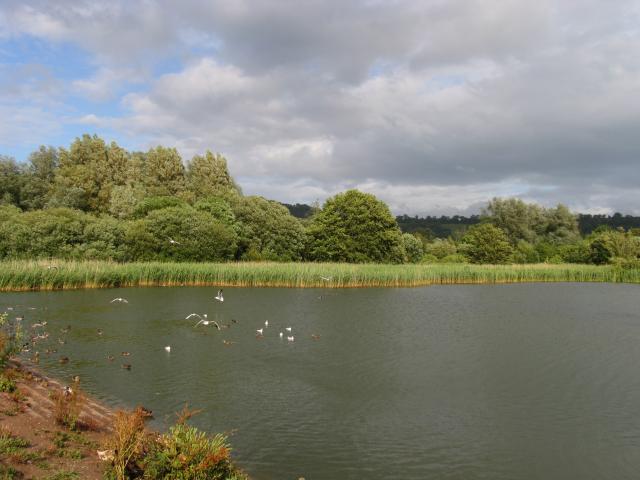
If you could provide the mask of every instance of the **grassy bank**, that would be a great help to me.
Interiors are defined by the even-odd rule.
[[[640,283],[640,270],[603,266],[565,264],[505,265],[432,264],[424,265],[367,265],[308,263],[161,263],[157,262],[124,264],[109,262],[88,261],[84,262],[54,261],[0,261],[0,291],[42,290],[138,286],[175,286],[179,285],[202,286],[311,287],[403,287],[439,284],[545,282],[613,282]]]

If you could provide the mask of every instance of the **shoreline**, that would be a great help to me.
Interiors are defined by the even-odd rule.
[[[55,406],[52,396],[63,389],[64,385],[61,381],[48,376],[39,369],[12,358],[1,372],[4,378],[11,378],[16,388],[11,392],[0,392],[0,408],[1,428],[3,436],[16,442],[23,442],[22,446],[12,448],[3,459],[0,455],[0,474],[6,474],[8,478],[48,478],[52,475],[58,475],[63,478],[103,479],[106,463],[98,458],[97,450],[101,449],[111,433],[115,414],[114,410],[83,392],[81,408],[78,418],[83,428],[71,430],[56,423],[54,410]]]
[[[151,262],[119,263],[102,261],[15,260],[0,262],[0,292],[47,291],[102,288],[180,286],[295,288],[359,288],[382,287],[418,287],[434,285],[536,283],[571,282],[640,283],[640,269],[624,269],[609,265],[602,266],[575,264],[522,264],[500,265],[450,264],[405,264],[401,265],[369,264],[247,262],[227,263],[173,263]]]

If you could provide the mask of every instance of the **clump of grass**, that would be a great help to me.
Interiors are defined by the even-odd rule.
[[[77,386],[69,391],[55,391],[50,394],[54,404],[53,411],[54,418],[57,424],[75,430],[80,427],[79,418],[82,406],[84,403],[84,395]]]
[[[0,375],[0,392],[12,393],[16,390],[17,386],[15,381],[8,377],[4,375]]]
[[[0,455],[9,455],[14,454],[18,452],[22,449],[28,448],[30,446],[29,442],[25,439],[13,435],[10,430],[4,427],[0,427]]]
[[[24,478],[23,474],[14,468],[9,466],[8,467],[0,464],[0,480],[16,480]]]
[[[140,408],[131,412],[121,411],[117,411],[114,424],[114,433],[107,446],[114,452],[114,458],[112,468],[112,472],[117,480],[124,480],[128,478],[135,478],[139,472],[138,462],[141,458],[145,448],[145,421],[147,417]]]

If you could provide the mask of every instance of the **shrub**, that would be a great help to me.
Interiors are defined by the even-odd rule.
[[[185,423],[178,423],[170,428],[169,432],[158,439],[144,461],[144,478],[151,479],[163,478],[168,479],[193,480],[220,480],[232,478],[242,478],[232,465],[230,457],[230,449],[226,442],[226,437],[220,434],[210,437],[196,428]]]
[[[11,379],[3,375],[0,375],[0,392],[12,393],[15,391],[17,387],[15,382]]]
[[[51,394],[51,397],[54,403],[54,407],[53,411],[55,422],[72,430],[79,428],[79,418],[82,406],[84,402],[84,396],[77,386],[66,391],[56,391]]]
[[[142,409],[138,408],[131,412],[117,411],[114,426],[114,432],[107,446],[114,451],[113,472],[117,480],[123,480],[130,477],[131,474],[139,473],[138,462],[141,458],[145,447],[145,434],[144,427],[147,416]]]

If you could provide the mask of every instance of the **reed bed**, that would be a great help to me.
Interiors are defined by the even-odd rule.
[[[568,264],[488,265],[448,264],[400,265],[319,263],[277,263],[255,262],[225,263],[166,263],[158,262],[122,263],[98,261],[55,261],[14,260],[0,262],[0,291],[48,290],[146,286],[222,286],[259,287],[408,287],[438,284],[479,284],[537,282],[611,282],[640,283],[640,269],[622,269],[618,267]],[[331,278],[324,281],[321,277]]]

